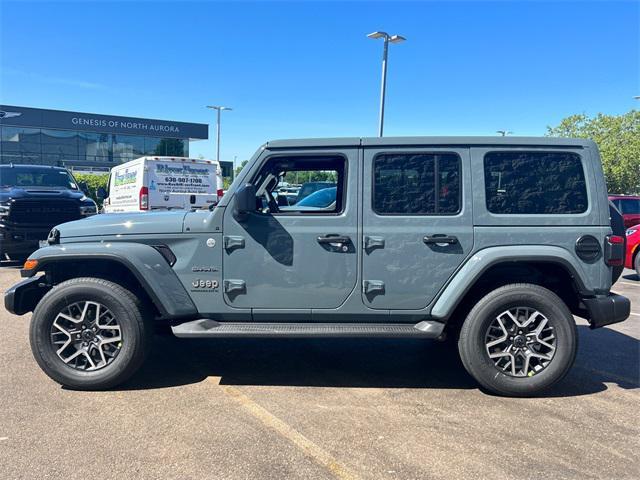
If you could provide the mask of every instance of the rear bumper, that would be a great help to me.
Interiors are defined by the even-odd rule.
[[[586,298],[582,300],[585,305],[589,315],[590,325],[592,329],[599,328],[606,325],[622,322],[627,319],[630,315],[631,304],[629,299],[617,294],[611,293],[605,296],[600,296],[592,298]]]

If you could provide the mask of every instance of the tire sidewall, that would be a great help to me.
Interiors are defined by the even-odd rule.
[[[525,396],[533,395],[551,386],[565,375],[574,362],[577,346],[577,338],[575,322],[569,311],[559,298],[549,291],[545,294],[535,289],[521,287],[502,291],[495,295],[488,295],[474,308],[466,320],[471,322],[463,339],[466,344],[460,347],[465,350],[463,360],[467,369],[482,386],[498,394]],[[556,350],[550,364],[542,371],[531,377],[514,377],[501,372],[495,365],[493,360],[489,358],[485,343],[486,334],[490,324],[495,320],[496,316],[513,307],[526,307],[535,309],[544,315],[553,327],[556,338]]]
[[[141,341],[141,334],[136,316],[140,314],[136,306],[130,299],[116,296],[107,286],[96,283],[78,283],[73,285],[62,285],[48,293],[37,306],[32,317],[30,328],[30,340],[35,359],[41,367],[52,379],[66,386],[82,388],[96,387],[110,384],[120,378],[135,357]],[[66,306],[83,301],[94,301],[103,305],[111,311],[121,329],[122,345],[118,354],[110,364],[95,371],[80,371],[66,364],[59,358],[51,341],[51,327],[56,317]]]

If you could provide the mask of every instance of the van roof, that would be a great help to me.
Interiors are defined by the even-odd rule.
[[[541,137],[491,136],[410,136],[405,137],[355,137],[333,138],[287,139],[268,141],[264,147],[269,149],[290,148],[329,147],[384,146],[410,146],[414,145],[445,146],[486,146],[490,147],[509,146],[526,146],[539,147],[547,146],[557,148],[563,147],[580,148],[597,147],[592,140],[575,138]]]
[[[186,163],[189,162],[194,163],[211,164],[215,164],[219,163],[215,160],[202,159],[198,158],[194,158],[171,156],[144,156],[136,159],[132,160],[133,162],[141,160],[164,161],[182,162]]]

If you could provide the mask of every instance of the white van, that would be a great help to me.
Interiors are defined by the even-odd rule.
[[[176,157],[145,156],[112,168],[109,176],[107,197],[104,201],[104,213],[143,211],[162,209],[180,209],[201,208],[217,203],[223,195],[223,184],[220,166],[217,161]]]

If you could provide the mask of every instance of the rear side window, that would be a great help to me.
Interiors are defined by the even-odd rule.
[[[620,199],[619,202],[621,213],[626,214],[640,214],[640,199]]]
[[[452,152],[444,154],[380,154],[375,157],[373,163],[374,180],[373,191],[373,208],[376,213],[383,215],[456,215],[460,210],[461,176],[460,157]]]
[[[577,214],[585,212],[588,206],[585,178],[580,156],[569,152],[530,152],[513,151],[509,152],[491,152],[486,154],[484,159],[486,206],[489,212],[499,214]]]

